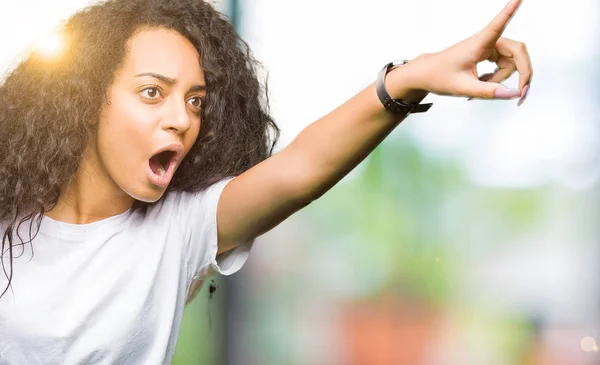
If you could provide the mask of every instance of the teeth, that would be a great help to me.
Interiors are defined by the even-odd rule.
[[[165,170],[163,166],[162,165],[158,167],[157,171],[159,176],[164,176],[166,171]]]

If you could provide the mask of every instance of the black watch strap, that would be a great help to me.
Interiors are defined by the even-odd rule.
[[[387,91],[385,87],[385,76],[393,67],[406,64],[408,60],[396,60],[385,65],[378,75],[376,83],[376,92],[385,109],[395,114],[404,114],[419,113],[428,111],[433,104],[432,103],[424,104],[415,104],[405,103],[400,100],[393,99]]]

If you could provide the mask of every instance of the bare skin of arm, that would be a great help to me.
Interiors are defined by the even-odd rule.
[[[392,114],[384,109],[372,84],[327,115],[306,127],[286,148],[232,180],[225,188],[218,203],[217,218],[219,241],[219,253],[225,252],[270,230],[290,216],[324,194],[369,155],[406,116]],[[386,88],[392,97],[410,103],[418,103],[429,93],[443,95],[490,99],[512,99],[521,97],[520,104],[527,93],[532,74],[530,58],[524,43],[500,37],[520,4],[521,0],[513,0],[480,32],[440,52],[421,55],[405,65],[396,67],[386,75]],[[494,62],[499,66],[495,73],[479,77],[476,70],[477,64],[486,60]],[[507,89],[500,83],[516,71],[520,74],[519,89]]]

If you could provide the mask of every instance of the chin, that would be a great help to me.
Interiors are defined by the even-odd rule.
[[[166,187],[149,187],[145,189],[134,189],[126,191],[128,195],[132,197],[132,198],[141,202],[148,203],[154,203],[160,199],[164,194],[166,190]]]

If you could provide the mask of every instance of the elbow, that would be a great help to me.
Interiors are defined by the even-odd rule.
[[[300,209],[304,208],[311,204],[313,202],[321,197],[324,193],[314,189],[306,188],[297,194],[296,201],[299,208]]]
[[[284,172],[285,178],[288,182],[286,184],[291,190],[288,195],[293,197],[300,207],[306,207],[314,201],[320,198],[332,187],[328,182],[333,179],[327,177],[326,169],[314,160],[313,156],[301,153],[293,153],[290,162]]]
[[[322,197],[331,187],[326,183],[327,179],[314,171],[307,169],[299,169],[297,173],[296,182],[297,188],[295,194],[296,200],[303,208],[309,205],[314,201]]]

